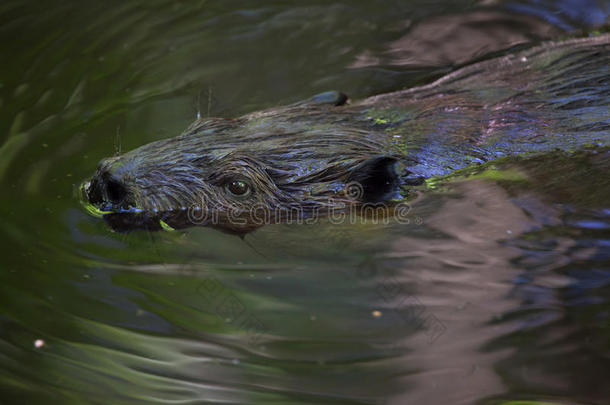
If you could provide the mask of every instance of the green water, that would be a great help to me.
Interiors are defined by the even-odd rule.
[[[610,162],[608,150],[594,148],[570,155],[557,152],[531,159],[510,159],[485,168],[428,183],[430,190],[414,200],[406,222],[270,225],[242,239],[203,227],[181,232],[116,234],[81,206],[77,186],[94,172],[98,160],[155,140],[177,135],[199,115],[230,117],[299,100],[335,88],[357,98],[428,82],[459,65],[535,41],[604,29],[610,8],[608,1],[561,1],[500,2],[453,1],[255,2],[27,2],[5,1],[0,4],[0,190],[0,404],[205,404],[496,404],[509,403],[610,404]]]

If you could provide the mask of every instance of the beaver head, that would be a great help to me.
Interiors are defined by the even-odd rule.
[[[356,120],[349,119],[355,112],[325,101],[308,102],[251,114],[238,119],[198,119],[182,135],[148,144],[122,155],[102,160],[94,176],[83,188],[87,199],[115,230],[124,231],[135,229],[157,230],[164,227],[183,228],[195,225],[211,226],[235,233],[246,233],[268,223],[301,220],[328,214],[329,210],[385,201],[396,196],[399,184],[397,157],[391,155],[381,136],[377,137],[369,128],[359,127]]]

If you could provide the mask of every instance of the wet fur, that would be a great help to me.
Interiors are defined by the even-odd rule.
[[[196,120],[181,136],[151,143],[117,157],[106,159],[101,162],[87,190],[91,203],[113,213],[106,216],[115,229],[126,230],[138,228],[159,229],[159,219],[177,228],[193,225],[186,213],[195,206],[215,215],[215,223],[201,222],[237,233],[247,232],[261,225],[248,222],[246,213],[255,206],[275,210],[288,210],[299,207],[301,215],[309,216],[350,204],[379,203],[398,196],[412,180],[445,174],[453,170],[508,155],[546,152],[557,148],[571,151],[589,143],[608,142],[609,123],[607,113],[610,90],[608,66],[610,62],[610,34],[597,37],[546,44],[530,50],[466,67],[425,86],[369,98],[357,104],[346,105],[342,93],[326,93],[293,105],[250,114],[237,119],[214,118]],[[245,198],[236,198],[225,191],[225,184],[240,178],[252,185],[253,192]],[[355,182],[363,188],[357,197],[346,194],[346,186]],[[109,182],[113,182],[124,198],[109,199]],[[246,218],[245,223],[235,224],[236,213]]]

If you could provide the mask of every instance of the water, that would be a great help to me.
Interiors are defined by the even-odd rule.
[[[39,3],[4,1],[0,7],[0,187],[1,192],[0,341],[0,403],[123,404],[177,403],[294,404],[488,404],[517,403],[610,404],[610,205],[608,150],[595,147],[568,157],[560,152],[528,160],[509,159],[484,172],[467,172],[436,183],[413,203],[406,222],[268,226],[242,239],[202,227],[178,233],[113,234],[103,222],[86,214],[79,202],[77,186],[92,173],[101,158],[179,133],[198,115],[233,116],[302,99],[335,88],[357,98],[427,82],[459,65],[530,41],[596,30],[608,21],[608,1],[511,1],[507,2],[430,1],[285,4],[281,2],[83,2],[40,7]]]

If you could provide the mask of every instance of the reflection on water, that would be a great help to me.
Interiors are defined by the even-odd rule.
[[[474,2],[367,2],[286,7],[275,3],[253,3],[247,7],[225,3],[153,3],[144,11],[135,3],[59,5],[41,10],[38,4],[6,1],[1,5],[0,136],[1,235],[0,302],[0,403],[123,404],[178,403],[401,404],[498,404],[522,401],[607,404],[610,348],[610,261],[609,152],[601,147],[573,154],[551,153],[537,158],[504,160],[490,173],[483,170],[463,171],[434,183],[413,202],[410,224],[274,225],[240,238],[203,228],[180,233],[118,235],[80,209],[74,186],[93,171],[98,159],[113,153],[118,131],[122,150],[181,132],[197,113],[232,116],[336,88],[358,97],[428,81],[458,64],[526,42],[607,23],[607,3],[588,1],[575,8],[571,1]],[[438,27],[482,40],[451,47]],[[421,38],[435,32],[428,45]]]
[[[468,62],[489,53],[533,41],[557,37],[561,30],[539,18],[525,15],[514,15],[503,12],[478,10],[468,13],[431,17],[410,28],[405,35],[389,44],[382,57],[374,58],[365,54],[359,56],[352,67],[360,67],[383,64],[419,66],[431,66],[454,65]]]

